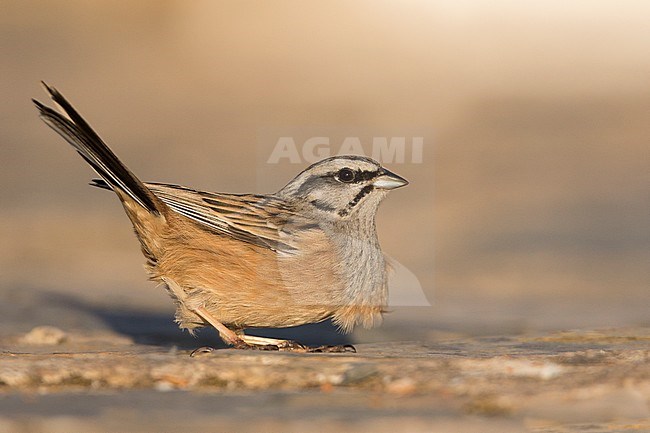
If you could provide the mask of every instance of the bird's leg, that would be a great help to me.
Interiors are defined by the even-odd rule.
[[[217,320],[202,306],[193,309],[193,312],[199,316],[215,328],[218,332],[221,339],[227,344],[232,346],[237,349],[268,350],[288,351],[297,352],[328,352],[332,353],[349,352],[356,352],[356,349],[351,345],[309,347],[293,341],[248,335],[244,334],[243,331],[236,332],[230,329]],[[210,352],[212,348],[202,347],[192,352],[191,356],[195,356],[196,354]]]
[[[263,337],[247,335],[242,332],[238,334],[243,341],[252,346],[259,345],[268,347],[269,346],[275,346],[280,351],[305,352],[309,353],[318,352],[338,353],[347,352],[357,352],[353,345],[322,346],[314,347],[306,346],[291,340],[287,340]]]
[[[206,310],[204,306],[201,306],[193,309],[193,312],[210,324],[216,329],[223,342],[237,349],[277,350],[280,349],[274,345],[259,343],[252,344],[243,339],[241,333],[237,333],[227,327],[216,319]],[[211,348],[199,348],[192,352],[191,356],[193,356],[197,353],[202,352],[207,352],[211,351]]]
[[[175,280],[165,277],[161,277],[173,297],[183,304],[191,311],[216,329],[221,339],[228,345],[236,346],[245,344],[236,333],[228,328],[211,315],[202,304],[195,307],[196,304],[190,303],[186,292]],[[191,356],[194,356],[195,354],[209,352],[213,348],[206,347],[202,347],[192,352]]]
[[[195,309],[194,310],[195,313],[211,325],[216,329],[220,337],[225,343],[229,345],[236,346],[244,341],[233,331],[228,328],[220,322],[213,317],[203,306],[202,306]]]

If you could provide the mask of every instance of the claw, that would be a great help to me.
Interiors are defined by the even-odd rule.
[[[190,353],[190,357],[195,357],[210,353],[214,351],[215,349],[211,347],[205,346],[197,348]]]
[[[282,350],[277,345],[269,344],[253,344],[240,340],[231,345],[233,349],[244,350],[250,350],[271,351],[275,351]]]
[[[283,341],[283,342],[278,344],[277,346],[280,351],[289,351],[304,352],[308,352],[309,348],[301,344],[294,341],[288,340]]]
[[[313,353],[345,353],[347,352],[352,353],[356,353],[356,348],[352,345],[346,344],[348,345],[328,345],[310,348],[306,351]]]

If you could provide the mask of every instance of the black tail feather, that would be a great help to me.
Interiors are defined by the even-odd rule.
[[[101,179],[92,179],[89,185],[102,189],[109,190],[113,190],[110,186],[105,180]]]
[[[66,99],[55,89],[43,83],[45,88],[53,99],[65,112],[69,119],[59,113],[36,100],[32,100],[38,109],[44,122],[67,140],[106,182],[101,186],[122,191],[147,210],[155,214],[159,213],[158,205],[152,193],[117,157]]]

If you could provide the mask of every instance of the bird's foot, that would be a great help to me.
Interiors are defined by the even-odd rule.
[[[356,349],[353,345],[347,344],[345,345],[327,345],[315,347],[308,347],[306,352],[315,353],[356,353]]]
[[[231,345],[232,348],[240,350],[249,350],[270,351],[278,351],[281,349],[277,345],[271,344],[253,344],[246,342],[242,340],[235,343]]]
[[[231,344],[232,348],[241,350],[277,351],[303,353],[356,353],[355,347],[351,345],[326,345],[314,347],[303,345],[294,341],[268,338],[254,336],[240,335],[241,339],[236,341]],[[203,346],[191,352],[190,357],[196,357],[211,353],[216,349],[207,346]]]
[[[286,340],[262,337],[240,334],[239,336],[246,347],[236,347],[238,348],[262,350],[274,350],[287,352],[310,353],[356,353],[356,349],[351,345],[328,345],[313,347],[307,346],[291,340]]]
[[[243,334],[239,334],[241,342],[233,346],[236,348],[244,349],[263,350],[287,351],[300,352],[308,352],[308,347],[294,341],[255,336]]]

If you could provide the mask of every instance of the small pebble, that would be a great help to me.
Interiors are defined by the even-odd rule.
[[[416,391],[416,382],[412,379],[407,377],[392,381],[386,386],[386,390],[391,393],[396,395],[403,396],[411,394]]]
[[[37,326],[22,337],[22,341],[24,344],[39,345],[58,345],[64,342],[67,338],[67,334],[62,330],[56,327],[50,326]]]
[[[163,392],[169,392],[175,390],[175,388],[173,384],[167,381],[160,381],[155,383],[154,387],[156,391]]]

